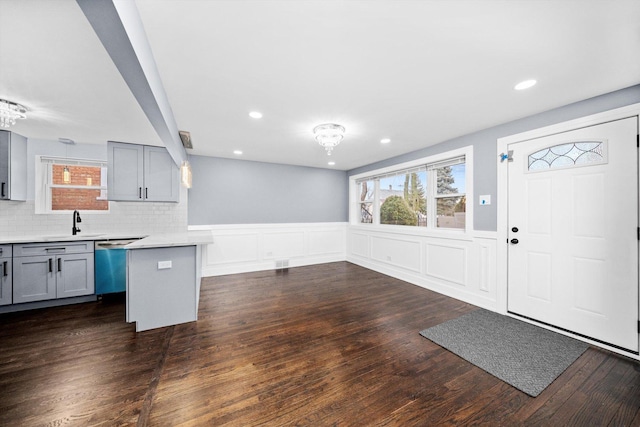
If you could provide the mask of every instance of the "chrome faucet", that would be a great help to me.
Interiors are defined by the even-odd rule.
[[[74,210],[73,215],[73,222],[72,235],[76,235],[77,233],[81,231],[81,230],[78,226],[77,228],[77,223],[79,223],[81,222],[81,218],[79,212],[80,211]]]

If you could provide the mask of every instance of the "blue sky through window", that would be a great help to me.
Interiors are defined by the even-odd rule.
[[[400,191],[404,190],[405,174],[393,175],[395,176],[385,177],[380,179],[380,189],[384,190],[388,190],[390,189]],[[457,188],[459,193],[466,193],[465,178],[465,164],[459,164],[451,166],[452,174],[454,182],[451,186]],[[423,172],[418,172],[418,176],[423,187],[426,191],[426,172],[422,171]]]

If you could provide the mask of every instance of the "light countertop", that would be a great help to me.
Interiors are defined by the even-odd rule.
[[[188,246],[209,244],[213,244],[213,236],[211,231],[187,231],[180,233],[154,234],[131,243],[124,248],[129,249],[138,249],[162,247],[167,247]]]
[[[86,241],[131,239],[133,238],[138,239],[146,237],[146,235],[137,235],[133,233],[122,234],[118,233],[91,233],[72,235],[68,234],[36,235],[0,238],[0,244],[36,243],[59,242]]]
[[[56,242],[89,241],[115,240],[130,239],[140,239],[126,246],[127,249],[137,249],[157,247],[187,246],[213,243],[213,237],[210,231],[195,231],[173,233],[142,235],[136,235],[133,233],[110,233],[96,234],[88,233],[86,234],[80,233],[76,235],[67,234],[67,235],[60,234],[33,236],[27,236],[0,238],[0,244],[41,243]]]

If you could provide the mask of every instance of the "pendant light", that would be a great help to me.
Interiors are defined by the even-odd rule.
[[[185,160],[185,161],[182,162],[180,169],[181,182],[183,186],[187,188],[191,188],[192,186],[192,175],[191,166],[189,162]]]
[[[71,182],[70,172],[69,168],[65,165],[63,171],[63,183],[68,184],[72,183]]]
[[[75,141],[71,139],[67,138],[58,138],[58,141],[64,144],[65,144],[65,156],[68,160],[68,146],[71,145],[75,145]],[[63,171],[63,183],[66,184],[70,184],[71,182],[71,178],[70,171],[67,165],[65,165]]]

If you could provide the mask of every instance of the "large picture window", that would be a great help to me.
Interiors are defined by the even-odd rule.
[[[379,185],[379,210],[380,224],[419,226],[426,226],[426,169],[422,167],[411,170],[401,171],[378,177]]]
[[[39,185],[36,190],[36,199],[37,213],[47,213],[66,212],[76,210],[99,212],[105,212],[109,210],[109,203],[107,199],[107,166],[105,162],[91,160],[50,158],[42,156],[38,164],[37,173],[39,180]]]
[[[360,214],[354,218],[355,223],[419,227],[430,229],[466,229],[467,219],[467,159],[471,153],[471,147],[464,150],[457,150],[449,157],[445,154],[433,159],[425,159],[423,164],[412,164],[404,169],[400,166],[396,169],[391,168],[355,178],[356,200],[354,206]]]

